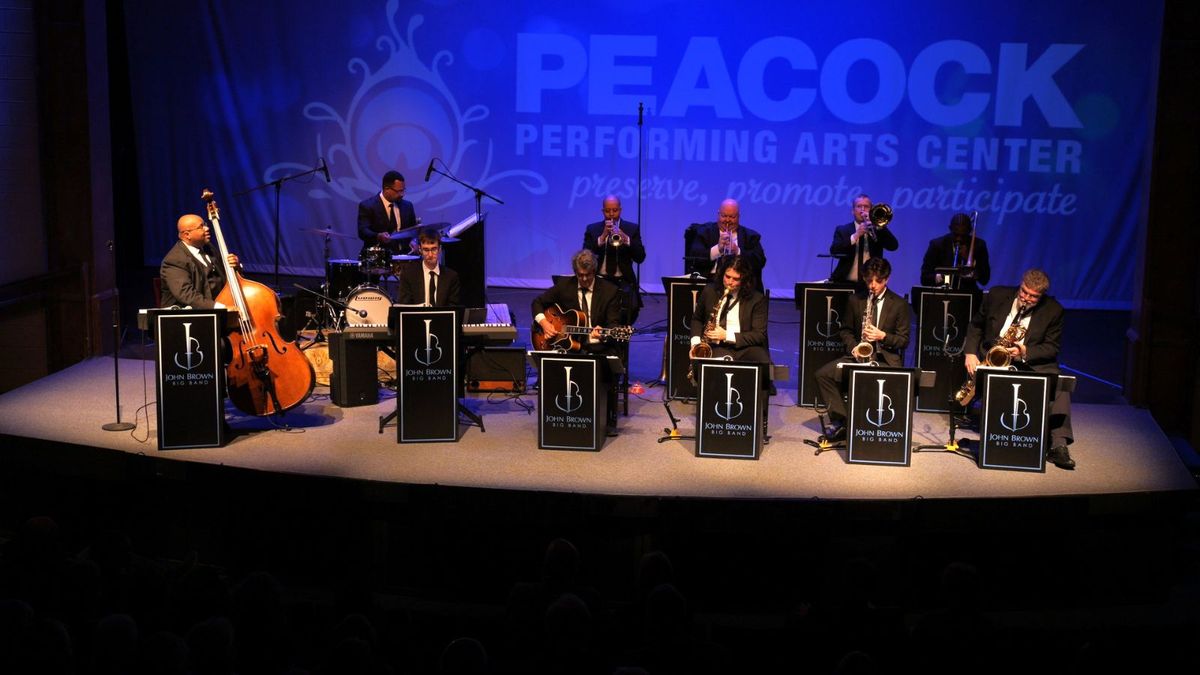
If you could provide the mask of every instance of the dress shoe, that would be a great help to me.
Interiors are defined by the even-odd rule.
[[[845,423],[838,421],[834,421],[828,426],[826,433],[820,436],[819,440],[823,440],[831,443],[846,440],[846,432]]]
[[[1046,457],[1049,462],[1062,469],[1071,470],[1075,469],[1075,462],[1070,456],[1067,445],[1059,445],[1051,448],[1047,453]]]

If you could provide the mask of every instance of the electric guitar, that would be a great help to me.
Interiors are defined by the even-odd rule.
[[[552,338],[548,337],[542,330],[541,326],[535,323],[531,332],[531,337],[536,350],[552,350],[563,352],[580,351],[593,329],[587,325],[587,317],[581,310],[563,310],[556,304],[544,312],[545,317],[551,324],[557,334]],[[635,330],[630,326],[600,328],[600,337],[620,341],[628,341]]]

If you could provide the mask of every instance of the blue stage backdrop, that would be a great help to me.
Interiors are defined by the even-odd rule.
[[[1145,226],[1162,15],[1161,2],[885,2],[837,3],[601,1],[580,4],[373,0],[161,3],[142,0],[126,3],[147,262],[155,266],[174,240],[174,221],[183,212],[201,212],[200,189],[215,189],[230,244],[260,279],[273,268],[274,190],[235,193],[327,162],[333,180],[286,181],[281,190],[282,271],[319,276],[323,269],[323,241],[301,230],[326,226],[353,235],[358,201],[377,192],[383,171],[395,167],[407,176],[408,194],[424,223],[456,222],[473,212],[473,193],[438,175],[422,181],[430,158],[439,158],[448,172],[505,200],[487,204],[487,281],[497,285],[544,287],[552,273],[566,273],[586,224],[600,219],[601,198],[611,191],[622,197],[626,218],[637,219],[639,145],[643,160],[641,219],[649,256],[642,268],[645,289],[657,292],[661,275],[681,273],[685,226],[714,219],[722,198],[739,199],[743,224],[761,231],[768,257],[763,279],[778,297],[791,297],[793,282],[824,279],[833,228],[850,220],[851,201],[860,191],[895,208],[894,287],[903,292],[918,281],[920,261],[930,238],[944,234],[954,212],[979,210],[979,232],[993,252],[993,284],[1015,283],[1024,268],[1043,266],[1055,281],[1051,292],[1073,307],[1124,308],[1131,304],[1138,232]],[[359,242],[338,239],[331,257],[355,257]]]

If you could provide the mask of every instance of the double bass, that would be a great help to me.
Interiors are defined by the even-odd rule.
[[[236,407],[246,413],[261,416],[280,414],[302,403],[312,392],[315,382],[314,368],[295,343],[283,340],[278,328],[281,313],[277,294],[265,284],[245,279],[228,261],[228,252],[219,221],[219,210],[211,190],[203,189],[203,195],[227,283],[214,300],[238,311],[238,329],[228,334],[232,358],[226,369],[228,395]]]

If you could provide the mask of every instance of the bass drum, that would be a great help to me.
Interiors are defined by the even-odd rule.
[[[336,300],[343,300],[352,290],[366,282],[366,277],[361,271],[359,261],[354,259],[329,259],[326,263],[326,273],[329,286],[328,295]]]
[[[378,287],[367,285],[361,285],[350,292],[346,300],[347,306],[345,317],[347,325],[367,325],[387,327],[389,309],[392,303],[390,296]]]

